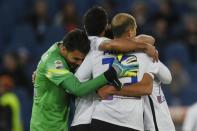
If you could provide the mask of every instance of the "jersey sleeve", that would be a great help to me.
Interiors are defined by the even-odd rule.
[[[56,85],[59,87],[63,87],[64,90],[69,93],[73,94],[77,96],[82,96],[95,90],[100,87],[104,86],[108,82],[104,75],[105,74],[103,74],[92,80],[90,80],[86,82],[81,83],[68,69],[67,65],[65,61],[59,57],[55,57],[51,58],[50,56],[50,58],[45,64],[46,71],[45,76]]]
[[[58,86],[59,84],[65,80],[67,75],[72,74],[67,68],[67,66],[63,59],[59,58],[52,58],[46,62],[45,65],[46,71],[45,76],[56,85]]]
[[[101,37],[97,39],[96,38],[95,49],[95,50],[99,50],[99,46],[106,41],[110,41],[110,39],[105,37]]]
[[[91,80],[81,83],[73,74],[68,74],[70,75],[67,75],[65,80],[61,83],[61,85],[66,91],[67,92],[74,95],[79,96],[83,96],[91,92],[92,92],[108,83],[107,79],[105,78],[104,74],[101,75]]]
[[[172,77],[170,71],[163,63],[159,61],[158,63],[159,65],[159,69],[157,74],[156,75],[157,78],[164,84],[170,84],[172,80]]]
[[[164,84],[169,84],[171,82],[172,78],[171,74],[168,68],[160,61],[154,63],[152,63],[149,65],[148,72],[149,73],[155,76],[160,81]]]
[[[89,52],[80,66],[76,72],[75,75],[79,80],[81,82],[87,81],[87,80],[91,79],[92,75],[92,71],[93,67],[92,62],[92,52]]]

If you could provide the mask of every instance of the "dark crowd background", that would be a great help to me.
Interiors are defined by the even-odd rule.
[[[173,79],[170,85],[163,88],[168,103],[170,107],[183,106],[189,106],[197,101],[197,18],[197,1],[193,0],[137,0],[0,0],[0,131],[17,131],[21,130],[28,131],[31,114],[33,91],[33,86],[31,80],[32,73],[36,68],[38,62],[43,52],[55,42],[60,41],[67,32],[75,28],[83,28],[82,17],[86,10],[96,5],[103,6],[107,11],[109,15],[109,22],[116,13],[123,12],[129,13],[135,17],[138,25],[138,34],[149,34],[156,38],[156,46],[159,52],[160,60],[166,64],[171,71]],[[107,36],[111,36],[111,32],[107,31]]]

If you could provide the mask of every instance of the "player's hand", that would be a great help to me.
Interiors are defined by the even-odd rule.
[[[158,62],[159,58],[159,56],[158,52],[155,47],[156,46],[153,46],[149,44],[147,44],[147,48],[145,49],[145,53],[151,57],[153,58],[153,62]]]
[[[115,87],[110,85],[107,85],[97,90],[97,93],[100,98],[104,100],[105,99],[107,99],[111,94],[112,96],[113,92],[117,91]]]
[[[32,82],[34,85],[36,76],[36,71],[35,70],[32,74]]]
[[[114,61],[112,65],[112,66],[116,71],[117,75],[119,78],[122,77],[129,77],[133,76],[133,70],[137,70],[138,68],[138,63],[137,65],[133,63],[133,58],[131,57],[126,58],[125,60],[121,61],[121,64],[116,58]]]
[[[141,34],[133,38],[136,42],[145,43],[149,44],[154,46],[155,44],[155,38],[152,36],[144,34]]]

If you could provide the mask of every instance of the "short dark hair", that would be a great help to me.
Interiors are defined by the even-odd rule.
[[[98,36],[104,31],[106,27],[108,22],[107,18],[107,14],[104,8],[96,6],[97,7],[94,7],[88,10],[85,14],[83,19],[85,28],[86,31],[89,36]]]
[[[113,19],[112,20],[112,29],[114,37],[119,37],[121,36],[130,28],[134,29],[137,25],[136,26],[135,18],[132,16],[126,13],[120,13],[116,15],[115,15]]]
[[[86,33],[84,33],[86,32],[79,29],[74,29],[76,30],[73,30],[66,34],[66,35],[63,39],[63,46],[66,47],[67,50],[70,51],[78,50],[79,51],[82,53],[87,54],[89,52],[90,48],[90,42]]]

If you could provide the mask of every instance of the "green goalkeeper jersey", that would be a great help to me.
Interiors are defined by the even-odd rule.
[[[88,93],[93,91],[107,83],[107,81],[103,74],[95,79],[82,83],[80,83],[78,79],[70,72],[66,61],[60,54],[59,46],[55,44],[42,56],[37,68],[36,73],[36,77],[34,87],[34,101],[33,105],[31,121],[30,128],[31,131],[68,131],[68,123],[67,123],[69,111],[69,93],[79,96],[85,95]]]

